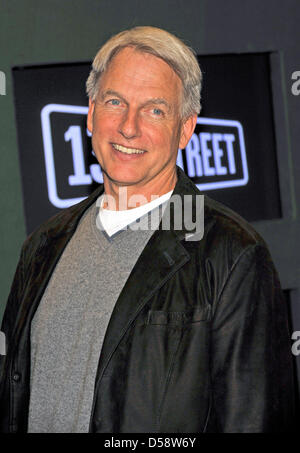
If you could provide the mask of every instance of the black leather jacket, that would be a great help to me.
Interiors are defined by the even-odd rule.
[[[140,432],[251,432],[288,431],[294,416],[292,361],[287,319],[287,308],[283,298],[278,277],[265,242],[248,223],[231,210],[205,196],[205,226],[203,239],[197,242],[185,240],[186,230],[156,231],[142,253],[116,303],[106,334],[98,366],[89,432],[125,433]],[[74,206],[64,210],[44,224],[25,241],[12,286],[1,329],[5,333],[7,342],[7,356],[1,356],[0,432],[26,432],[30,390],[30,323],[53,270],[83,213],[96,199],[103,190],[102,184],[89,198]],[[174,193],[196,195],[200,191],[178,167],[178,180]]]

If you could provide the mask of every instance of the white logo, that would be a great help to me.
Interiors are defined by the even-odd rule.
[[[185,150],[187,173],[190,178],[198,177],[206,181],[202,183],[196,183],[197,187],[203,191],[247,185],[248,179],[248,171],[243,130],[241,123],[237,121],[198,117],[196,129],[191,138]],[[179,150],[177,162],[184,170],[182,152],[183,151]],[[199,126],[205,126],[205,131],[196,132]]]

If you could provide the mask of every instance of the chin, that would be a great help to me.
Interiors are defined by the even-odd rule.
[[[111,181],[118,184],[127,185],[131,185],[139,183],[143,178],[143,176],[141,172],[135,171],[132,169],[126,169],[126,171],[123,167],[123,169],[109,171],[104,171],[104,172]]]

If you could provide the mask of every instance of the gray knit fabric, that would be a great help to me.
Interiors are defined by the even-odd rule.
[[[71,433],[88,432],[94,391],[95,378],[104,335],[115,303],[137,260],[153,232],[129,229],[118,232],[110,238],[96,227],[96,220],[98,209],[95,202],[86,212],[61,257],[52,275],[32,322],[31,331],[31,369],[29,417],[28,432],[51,433]],[[145,215],[142,221],[148,221]]]

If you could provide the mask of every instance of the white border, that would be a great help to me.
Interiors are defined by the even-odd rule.
[[[41,111],[41,118],[42,130],[46,168],[47,183],[49,200],[55,206],[59,208],[65,208],[73,205],[85,199],[86,197],[63,199],[59,198],[57,191],[57,187],[56,180],[52,138],[51,131],[50,115],[54,112],[62,113],[81,114],[88,114],[88,107],[59,104],[46,104]]]
[[[242,124],[238,121],[232,120],[214,119],[214,118],[199,117],[197,120],[197,124],[216,125],[218,126],[233,127],[237,128],[240,144],[242,165],[243,171],[243,175],[242,179],[207,183],[202,183],[196,184],[199,190],[213,190],[223,188],[233,187],[246,185],[248,183],[249,179],[247,161],[245,147],[244,136]]]

